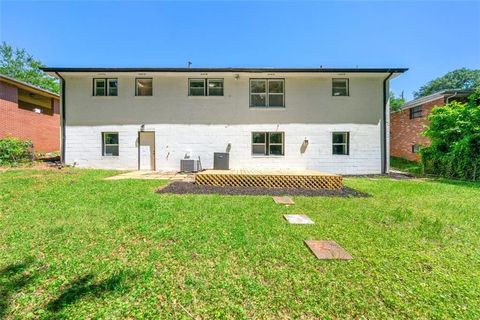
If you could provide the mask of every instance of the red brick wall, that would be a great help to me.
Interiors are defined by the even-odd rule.
[[[8,136],[12,136],[24,139],[30,139],[33,143],[35,152],[48,152],[59,151],[60,147],[60,131],[59,100],[53,99],[53,104],[54,110],[53,114],[36,113],[28,110],[18,108],[17,87],[1,82],[0,83],[0,138]]]
[[[442,97],[436,100],[422,104],[422,117],[420,118],[410,119],[410,109],[406,109],[399,112],[393,113],[390,116],[390,152],[392,156],[398,157],[414,161],[420,161],[420,155],[416,153],[412,153],[412,145],[429,145],[430,141],[421,135],[427,122],[426,118],[434,106],[439,105],[444,105],[444,98]]]

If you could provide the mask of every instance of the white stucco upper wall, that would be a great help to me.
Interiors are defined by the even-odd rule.
[[[66,125],[79,125],[147,124],[209,124],[312,123],[327,124],[340,123],[377,124],[382,120],[383,102],[383,81],[388,74],[295,74],[239,73],[239,80],[235,79],[235,73],[204,73],[141,74],[133,73],[97,73],[63,74],[66,84]],[[249,82],[250,78],[285,78],[285,108],[249,108]],[[224,78],[224,97],[188,97],[188,78]],[[118,78],[118,97],[93,97],[92,88],[94,78]],[[153,97],[135,97],[135,81],[137,77],[153,77]],[[332,97],[332,78],[349,78],[349,97]]]

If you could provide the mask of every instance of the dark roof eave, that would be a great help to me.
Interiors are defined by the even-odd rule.
[[[245,72],[258,73],[267,72],[290,73],[402,73],[408,70],[408,68],[155,68],[143,67],[121,68],[91,68],[87,67],[83,68],[55,67],[45,67],[41,69],[45,72]]]

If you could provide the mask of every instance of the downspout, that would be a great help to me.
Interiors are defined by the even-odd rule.
[[[452,95],[448,96],[446,99],[446,103],[444,104],[448,104],[449,103],[449,99],[455,97],[457,95],[458,91],[457,91]]]
[[[65,129],[65,118],[66,120],[65,113],[65,85],[66,83],[64,78],[57,72],[54,73],[58,76],[57,77],[61,79],[61,163],[65,165],[65,140],[66,136]]]
[[[387,83],[394,73],[395,72],[390,72],[390,73],[383,81],[383,119],[382,123],[383,139],[383,147],[382,154],[381,173],[385,174],[387,170],[387,128],[386,124],[387,110],[387,105],[389,97],[389,92],[387,92]]]

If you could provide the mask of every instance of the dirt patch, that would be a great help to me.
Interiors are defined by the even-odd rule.
[[[173,182],[165,187],[157,189],[156,192],[160,194],[209,194],[232,195],[258,195],[281,196],[287,195],[294,196],[305,196],[314,197],[319,196],[342,197],[368,197],[371,196],[367,194],[348,187],[344,187],[340,190],[323,190],[301,189],[279,188],[267,188],[245,187],[236,187],[222,186],[224,187],[199,185],[189,182]]]

